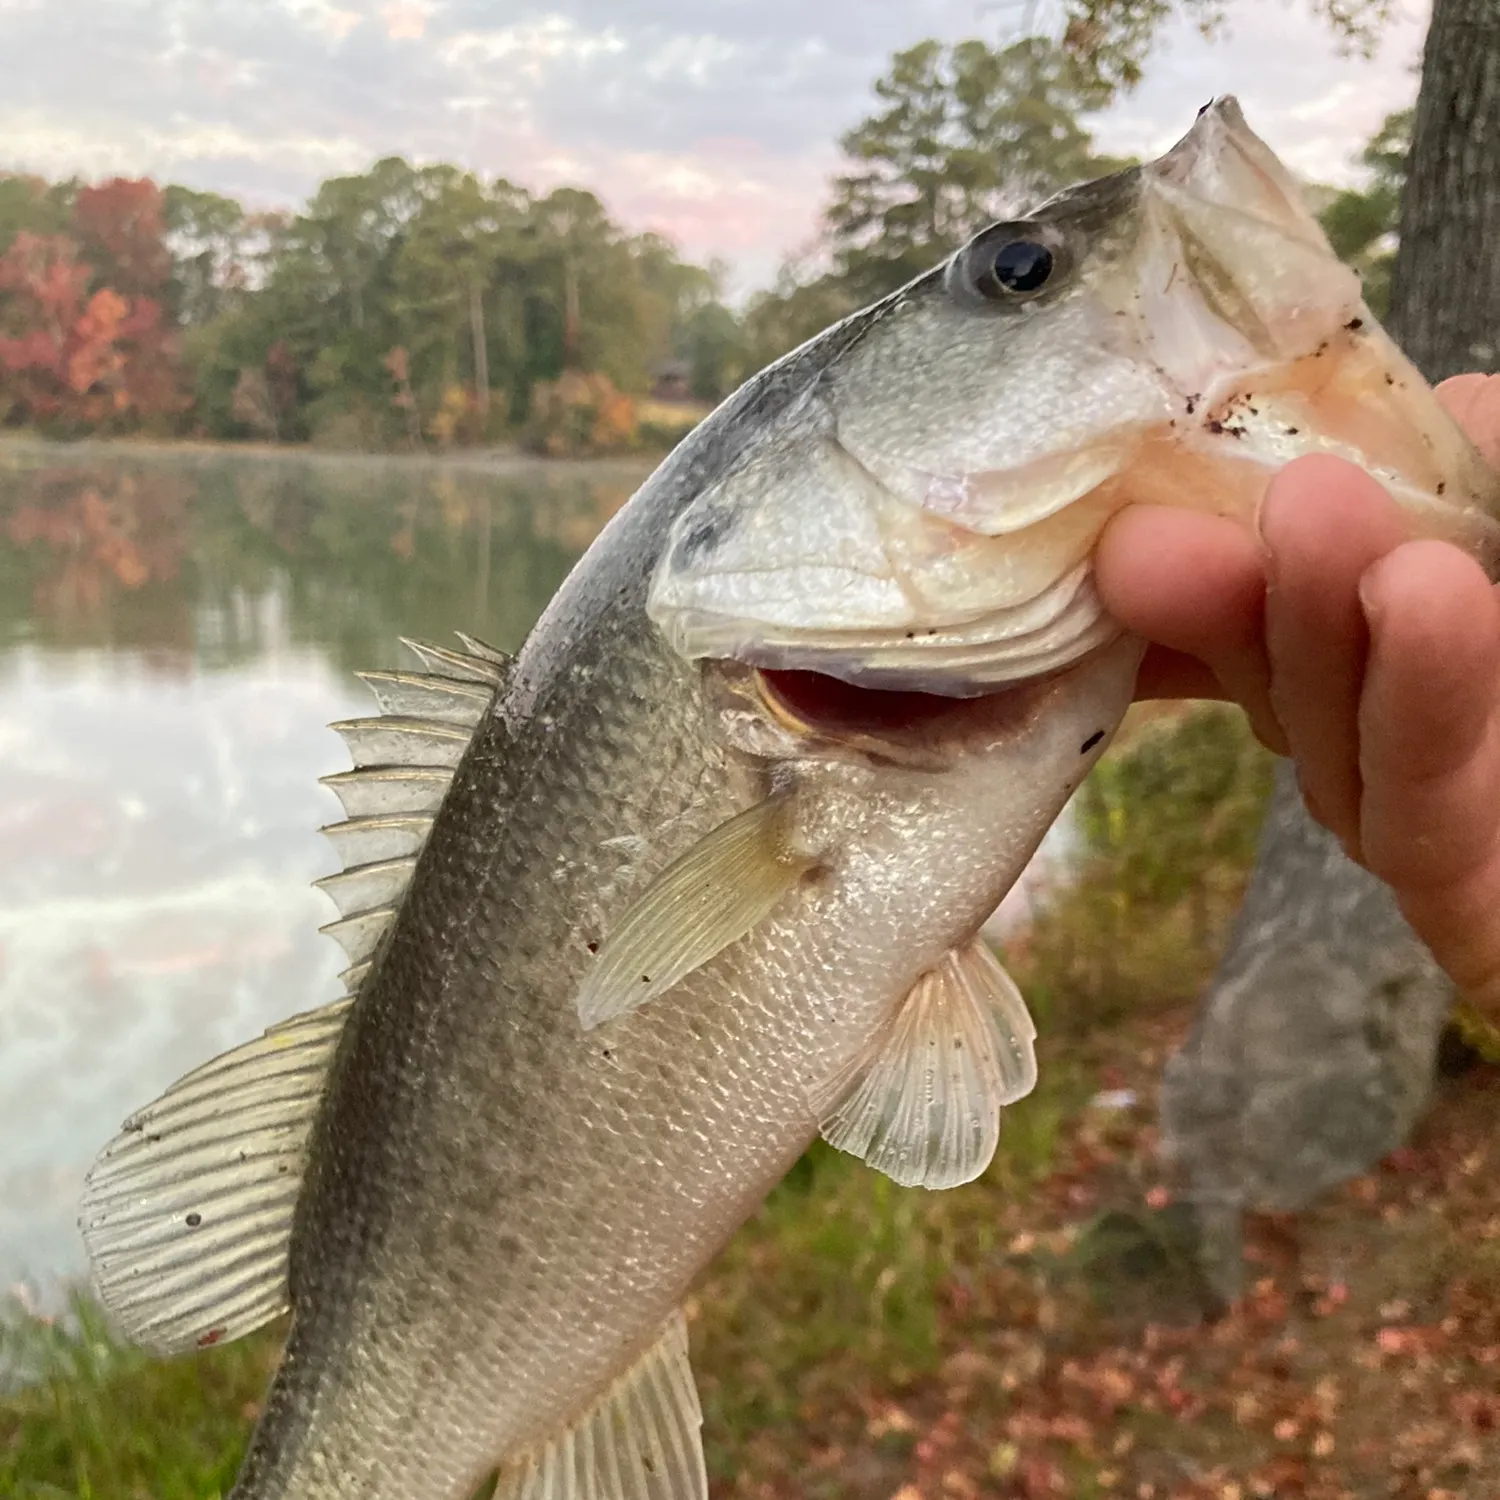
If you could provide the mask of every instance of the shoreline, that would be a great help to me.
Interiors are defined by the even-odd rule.
[[[328,465],[391,463],[469,470],[500,475],[541,471],[604,477],[631,474],[645,478],[667,455],[670,449],[594,457],[556,457],[530,453],[512,445],[502,444],[424,452],[323,448],[308,444],[276,444],[258,441],[240,443],[208,439],[156,439],[132,437],[90,437],[73,440],[52,439],[19,431],[0,431],[0,455],[11,452],[97,457],[163,459],[192,459],[243,458],[247,460]]]

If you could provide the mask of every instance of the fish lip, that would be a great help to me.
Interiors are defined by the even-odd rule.
[[[1066,586],[1055,609],[1035,618],[1033,630],[958,643],[954,638],[965,626],[1000,620],[1016,611],[997,610],[965,620],[884,630],[815,632],[769,626],[765,622],[702,609],[672,609],[653,616],[671,648],[685,660],[718,661],[770,672],[811,672],[858,689],[919,694],[952,700],[982,697],[1066,668],[1119,636],[1121,628],[1104,612],[1091,585],[1091,561],[1087,558],[1060,581]],[[1030,634],[1034,643],[1030,650],[1016,649]],[[1058,623],[1074,621],[1064,633],[1055,633]]]
[[[821,672],[737,667],[749,679],[748,692],[787,750],[804,757],[864,762],[922,772],[943,772],[967,751],[1012,733],[1071,675],[1080,671],[1125,640],[1125,632],[1116,630],[1107,641],[1048,671],[961,697],[943,694],[852,684]]]

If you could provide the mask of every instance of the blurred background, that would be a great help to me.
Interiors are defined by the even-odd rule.
[[[850,9],[760,0],[268,0],[0,3],[0,1495],[194,1500],[227,1490],[276,1353],[279,1329],[193,1360],[156,1363],[115,1344],[85,1294],[74,1214],[84,1170],[126,1114],[206,1057],[336,994],[341,955],[316,929],[334,913],[308,882],[337,868],[316,829],[339,814],[317,779],[348,764],[327,722],[368,711],[355,670],[399,663],[401,634],[441,642],[463,629],[512,651],[587,543],[672,445],[748,374],[934,263],[977,229],[1070,183],[1161,152],[1212,95],[1229,92],[1301,180],[1337,251],[1364,273],[1368,300],[1430,378],[1500,366],[1500,8],[1491,0],[874,0]],[[944,1195],[910,1191],[817,1146],[704,1278],[690,1308],[715,1496],[872,1500],[1076,1497],[1490,1500],[1500,1492],[1500,1038],[1453,994],[1378,887],[1345,862],[1229,708],[1139,709],[991,927],[1039,1022],[1041,1085],[1006,1115],[999,1157],[981,1182]]]

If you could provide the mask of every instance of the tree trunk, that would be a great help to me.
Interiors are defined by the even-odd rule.
[[[576,361],[578,340],[580,331],[580,312],[578,279],[571,253],[565,250],[563,258],[564,295],[563,362],[566,368],[572,368]]]
[[[1393,272],[1390,332],[1427,377],[1435,382],[1461,372],[1500,368],[1500,7],[1495,0],[1436,0],[1427,41],[1400,220],[1400,243]]]
[[[480,277],[476,274],[471,278],[469,288],[469,316],[473,355],[476,408],[482,421],[487,421],[490,404],[490,386],[487,343]]]
[[[1436,1047],[1453,1000],[1452,987],[1402,918],[1388,889],[1345,858],[1335,841],[1307,816],[1290,769],[1281,767],[1244,909],[1187,1044],[1169,1063],[1163,1089],[1163,1145],[1197,1210],[1206,1270],[1217,1293],[1232,1299],[1241,1286],[1240,1215],[1244,1210],[1303,1208],[1332,1186],[1365,1171],[1407,1137],[1429,1100]],[[1392,292],[1391,331],[1432,381],[1466,370],[1495,370],[1500,359],[1500,4],[1495,0],[1436,0],[1425,51]]]

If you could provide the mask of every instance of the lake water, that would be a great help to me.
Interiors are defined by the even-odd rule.
[[[0,1291],[23,1280],[49,1300],[57,1280],[83,1268],[74,1215],[84,1170],[124,1118],[183,1072],[286,1015],[334,998],[343,955],[317,928],[335,914],[309,881],[338,867],[317,828],[340,817],[337,801],[316,779],[350,764],[328,722],[372,711],[372,701],[353,672],[403,662],[402,635],[448,643],[457,629],[514,650],[569,567],[648,470],[646,464],[473,466],[366,458],[251,456],[0,445]]]
[[[374,708],[355,671],[410,663],[399,637],[448,643],[458,629],[514,651],[573,562],[648,471],[644,463],[471,465],[405,460],[23,446],[0,443],[0,1294],[14,1284],[46,1302],[84,1266],[74,1216],[85,1170],[125,1117],[191,1068],[278,1020],[336,997],[343,952],[316,930],[336,914],[310,881],[339,867],[318,827],[341,816],[337,801],[317,780],[350,765],[341,740],[325,725]],[[1025,911],[1023,887],[1000,914]]]

